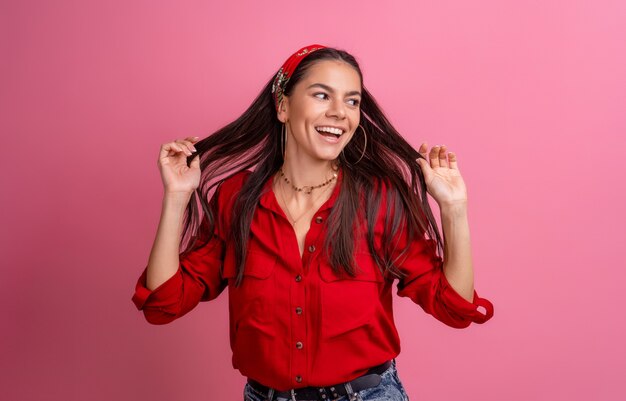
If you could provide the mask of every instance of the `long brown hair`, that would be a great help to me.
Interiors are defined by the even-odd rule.
[[[369,249],[383,274],[388,272],[400,279],[403,275],[397,267],[398,259],[406,253],[407,248],[396,250],[394,234],[403,228],[409,242],[423,237],[425,233],[435,241],[439,256],[443,254],[442,240],[428,202],[425,181],[417,159],[422,157],[393,127],[373,97],[364,86],[362,73],[356,59],[344,50],[327,47],[311,53],[300,63],[285,87],[287,97],[313,64],[322,60],[338,60],[349,64],[357,71],[361,79],[360,124],[367,133],[367,146],[363,157],[355,164],[361,155],[365,144],[360,127],[337,159],[343,170],[340,192],[327,221],[328,231],[324,245],[333,270],[338,273],[342,270],[353,277],[356,272],[353,255],[356,223],[364,199],[364,212],[367,219],[367,241]],[[194,145],[200,158],[201,178],[199,187],[193,195],[185,213],[181,243],[187,242],[184,253],[206,245],[213,235],[216,217],[213,211],[214,194],[224,180],[243,170],[253,170],[235,199],[228,238],[235,246],[238,285],[242,280],[251,223],[264,184],[283,164],[281,149],[281,123],[278,119],[271,91],[274,76],[272,76],[257,97],[241,116]],[[385,180],[387,191],[384,231],[382,235],[382,248],[379,253],[374,244],[374,226],[381,203],[379,185]]]

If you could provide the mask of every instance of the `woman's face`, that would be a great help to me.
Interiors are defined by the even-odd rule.
[[[335,160],[349,141],[359,125],[360,117],[361,83],[358,72],[346,62],[331,60],[324,60],[311,65],[307,72],[303,77],[292,89],[290,96],[285,96],[278,115],[279,119],[286,124],[287,136],[287,158],[292,157],[299,159],[306,156],[318,160]],[[331,132],[319,132],[322,127],[331,128]]]

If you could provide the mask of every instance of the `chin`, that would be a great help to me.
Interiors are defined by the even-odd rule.
[[[333,161],[335,160],[339,157],[341,149],[337,152],[331,152],[327,151],[319,151],[315,153],[315,157],[318,159],[326,161]]]

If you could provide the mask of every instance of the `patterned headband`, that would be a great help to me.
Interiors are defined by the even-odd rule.
[[[293,54],[286,60],[278,71],[272,85],[272,91],[276,109],[278,112],[279,105],[283,98],[283,93],[286,85],[296,68],[303,59],[314,51],[327,47],[322,45],[314,44],[302,48]]]

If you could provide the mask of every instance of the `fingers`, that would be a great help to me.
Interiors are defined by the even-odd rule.
[[[418,151],[425,159],[427,155],[427,148],[428,150],[427,143],[428,142],[423,142]]]
[[[448,154],[450,162],[450,168],[453,169],[458,169],[458,165],[455,153],[449,152]]]
[[[179,153],[184,152],[181,145],[178,144],[174,142],[170,142],[161,145],[159,156],[159,160],[162,160],[170,156],[173,156]]]
[[[440,158],[439,160],[440,147],[439,145],[435,145],[431,150],[429,154],[430,162],[432,168],[435,168],[440,167]]]
[[[201,139],[197,136],[192,136],[194,137],[188,137],[184,139],[187,140],[191,142],[197,142]]]
[[[189,156],[193,154],[192,153],[196,151],[196,149],[193,145],[191,136],[187,138],[174,140],[178,144],[179,144],[182,149],[183,152]]]
[[[196,154],[192,159],[190,163],[190,168],[199,168],[200,166],[200,158],[199,154]]]
[[[418,151],[426,160],[430,160],[430,167],[433,168],[442,167],[454,169],[458,169],[458,165],[457,161],[456,154],[451,152],[446,153],[447,149],[446,145],[436,145],[432,148],[428,154],[429,157],[426,157],[428,148],[427,142],[423,142]]]
[[[159,164],[167,158],[182,153],[187,156],[191,156],[191,155],[198,150],[194,147],[193,143],[198,141],[200,137],[194,136],[196,137],[189,137],[182,139],[177,139],[171,142],[166,143],[161,145],[159,156]]]
[[[446,151],[447,150],[446,145],[442,145],[439,149],[437,157],[438,157],[440,167],[448,168],[448,162],[447,158]]]
[[[427,142],[423,142],[425,143],[422,143],[418,150],[418,153],[423,157],[417,159],[418,164],[423,167],[428,165],[427,148],[428,150]]]

